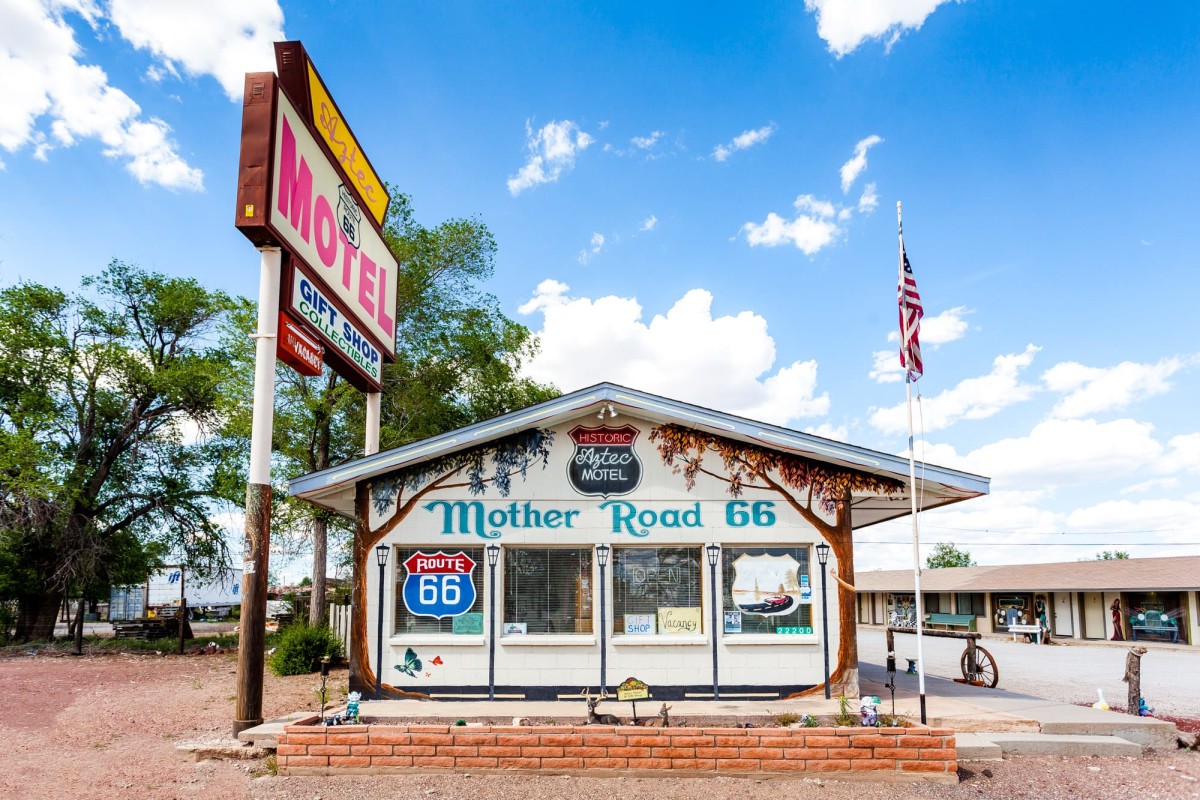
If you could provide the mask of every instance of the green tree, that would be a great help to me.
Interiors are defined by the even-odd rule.
[[[210,520],[214,473],[206,468],[209,458],[195,433],[215,426],[220,377],[228,367],[228,356],[211,341],[212,329],[232,305],[226,295],[207,291],[193,280],[163,277],[114,260],[100,275],[83,280],[84,292],[75,296],[30,282],[0,290],[0,598],[17,601],[16,640],[51,639],[59,603],[66,596],[103,594],[109,584],[141,581],[168,550],[202,573],[223,564],[223,537]]]
[[[1130,558],[1130,554],[1126,551],[1116,550],[1105,550],[1097,553],[1095,560],[1126,560]]]
[[[968,551],[959,549],[953,543],[940,542],[935,545],[933,550],[926,560],[926,568],[933,569],[976,566]]]

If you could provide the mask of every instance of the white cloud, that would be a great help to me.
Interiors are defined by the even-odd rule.
[[[976,420],[991,417],[1008,406],[1027,400],[1039,390],[1037,386],[1020,382],[1020,375],[1031,363],[1039,348],[1031,344],[1021,353],[998,356],[994,359],[992,370],[986,375],[964,380],[956,386],[933,397],[922,399],[921,410],[924,431],[941,430],[963,419]],[[887,433],[899,433],[907,431],[907,408],[905,402],[888,408],[873,409],[869,418],[870,423],[878,429]]]
[[[586,264],[590,261],[591,257],[601,252],[605,243],[605,238],[600,232],[594,232],[589,243],[589,249],[586,248],[580,251],[579,260],[580,264]]]
[[[712,294],[700,288],[689,291],[667,311],[645,322],[642,308],[635,298],[607,296],[594,299],[569,297],[567,285],[551,279],[540,283],[533,297],[518,310],[523,315],[543,313],[543,326],[537,332],[541,351],[527,364],[527,373],[538,380],[551,381],[567,392],[605,380],[771,423],[788,424],[801,418],[827,415],[830,403],[827,393],[816,393],[817,365],[814,361],[798,361],[770,372],[775,362],[775,344],[762,317],[747,310],[733,316],[712,317]]]
[[[1200,473],[1200,433],[1175,436],[1168,441],[1168,451],[1158,465],[1159,471],[1166,473],[1184,472],[1189,473]]]
[[[1029,489],[1091,484],[1107,480],[1141,475],[1155,464],[1164,451],[1163,445],[1154,439],[1152,424],[1127,419],[1104,423],[1088,420],[1047,420],[1035,426],[1027,436],[1005,439],[982,446],[964,457],[963,462],[970,471],[990,476],[999,484],[1008,489]]]
[[[1179,483],[1177,478],[1157,478],[1124,487],[1120,491],[1121,494],[1132,494],[1143,493],[1158,489],[1174,489],[1178,487]]]
[[[160,0],[109,0],[110,17],[123,37],[137,48],[148,51],[161,61],[147,73],[153,79],[161,79],[165,73],[176,76],[182,71],[194,77],[211,75],[218,81],[231,100],[241,100],[246,72],[275,71],[273,42],[284,40],[283,12],[276,0],[206,0],[202,3],[165,3]]]
[[[831,423],[826,422],[815,426],[805,426],[804,431],[808,433],[841,442],[849,442],[849,431],[847,426],[843,425],[838,426]]]
[[[877,208],[879,200],[875,183],[872,182],[867,184],[858,202],[858,212],[866,214],[870,214]]]
[[[652,231],[657,225],[658,221],[656,216],[651,215],[643,221],[639,230],[642,232]]]
[[[203,174],[180,157],[170,136],[170,127],[158,118],[144,116],[139,105],[122,90],[111,85],[107,74],[98,66],[81,63],[82,51],[64,14],[73,12],[95,27],[102,15],[98,4],[84,0],[51,3],[34,0],[17,0],[0,5],[0,98],[0,146],[11,153],[30,145],[36,158],[44,159],[56,146],[69,147],[83,140],[98,140],[105,156],[123,161],[128,172],[143,184],[158,184],[171,189],[203,190]],[[48,131],[37,124],[47,117]]]
[[[762,224],[747,222],[741,228],[751,246],[762,246],[774,247],[787,244],[793,244],[807,255],[813,255],[836,239],[841,233],[833,204],[807,194],[797,197],[794,203],[797,213],[793,219],[787,220],[771,211]]]
[[[579,128],[577,124],[569,120],[551,121],[535,133],[530,124],[526,123],[527,144],[529,159],[516,175],[509,178],[507,182],[508,189],[513,196],[538,185],[557,181],[560,175],[574,166],[577,155],[587,149],[594,141],[593,137]]]
[[[713,151],[713,158],[720,162],[726,161],[732,153],[749,148],[758,144],[764,143],[775,133],[776,127],[773,123],[757,129],[747,130],[736,136],[727,144],[717,145]]]
[[[665,132],[657,130],[645,137],[633,137],[631,140],[631,145],[636,148],[642,150],[647,150],[653,148],[656,143],[665,135]]]
[[[856,145],[852,157],[840,167],[841,185],[843,193],[847,193],[857,178],[867,168],[867,153],[870,148],[884,141],[879,135],[871,135],[859,141]],[[868,187],[868,192],[874,193],[874,183]]]
[[[1077,418],[1106,411],[1125,408],[1135,402],[1167,392],[1171,387],[1168,379],[1186,365],[1181,358],[1164,358],[1155,364],[1124,362],[1110,368],[1087,367],[1076,362],[1063,362],[1055,365],[1042,374],[1042,382],[1052,391],[1068,393],[1053,406],[1052,415],[1061,418]]]
[[[927,17],[948,0],[805,0],[806,11],[817,13],[817,34],[827,42],[828,49],[839,58],[853,51],[863,42],[869,39],[887,39],[887,49],[891,48],[905,30],[918,30]]]

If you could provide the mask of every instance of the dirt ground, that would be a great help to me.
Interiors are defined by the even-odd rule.
[[[317,798],[461,798],[471,800],[532,797],[611,800],[614,795],[663,800],[703,797],[707,800],[744,800],[747,793],[792,797],[851,798],[1113,798],[1200,798],[1200,754],[1187,751],[1154,754],[1142,759],[1075,759],[1026,757],[966,765],[956,786],[869,784],[807,778],[771,780],[720,777],[671,779],[472,774],[379,777],[289,778],[273,775],[267,760],[196,760],[176,747],[183,742],[226,740],[230,735],[234,708],[236,656],[226,654],[194,656],[127,654],[74,657],[43,652],[33,656],[19,654],[0,659],[0,682],[6,699],[0,715],[0,798],[86,800],[90,798],[247,798],[251,800],[313,800]],[[317,707],[318,675],[279,678],[266,674],[263,709],[266,718]],[[330,676],[336,699],[345,688],[346,672]]]

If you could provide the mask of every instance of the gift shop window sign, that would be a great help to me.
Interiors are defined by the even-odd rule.
[[[478,564],[462,551],[451,554],[441,551],[430,553],[418,551],[402,562],[407,574],[401,591],[407,609],[415,616],[425,616],[440,619],[459,616],[468,612],[475,602],[476,596],[472,573]]]

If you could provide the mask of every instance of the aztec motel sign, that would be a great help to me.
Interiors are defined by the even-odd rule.
[[[389,200],[387,193],[299,42],[276,44],[280,74],[254,73],[247,75],[243,114],[236,225],[257,246],[280,246],[288,256],[281,288],[281,306],[289,310],[292,320],[324,345],[326,362],[362,391],[379,391],[382,363],[395,361],[396,313],[398,266],[381,232]]]
[[[377,670],[386,696],[553,699],[592,686],[613,688],[633,674],[654,687],[654,699],[712,698],[714,653],[719,663],[720,697],[774,698],[814,689],[823,684],[823,648],[829,646],[834,687],[851,695],[858,690],[854,594],[829,577],[829,641],[823,641],[817,543],[834,546],[828,569],[839,577],[853,574],[853,529],[906,515],[906,460],[604,383],[485,422],[292,481],[291,494],[356,519],[351,688],[373,692]],[[929,508],[986,494],[987,479],[927,465],[924,492]],[[774,463],[769,476],[731,475],[727,464]],[[811,477],[815,493],[846,490],[830,503],[814,500],[801,476]],[[379,545],[389,549],[381,588],[374,552]],[[680,467],[699,456],[703,467],[690,472]]]

